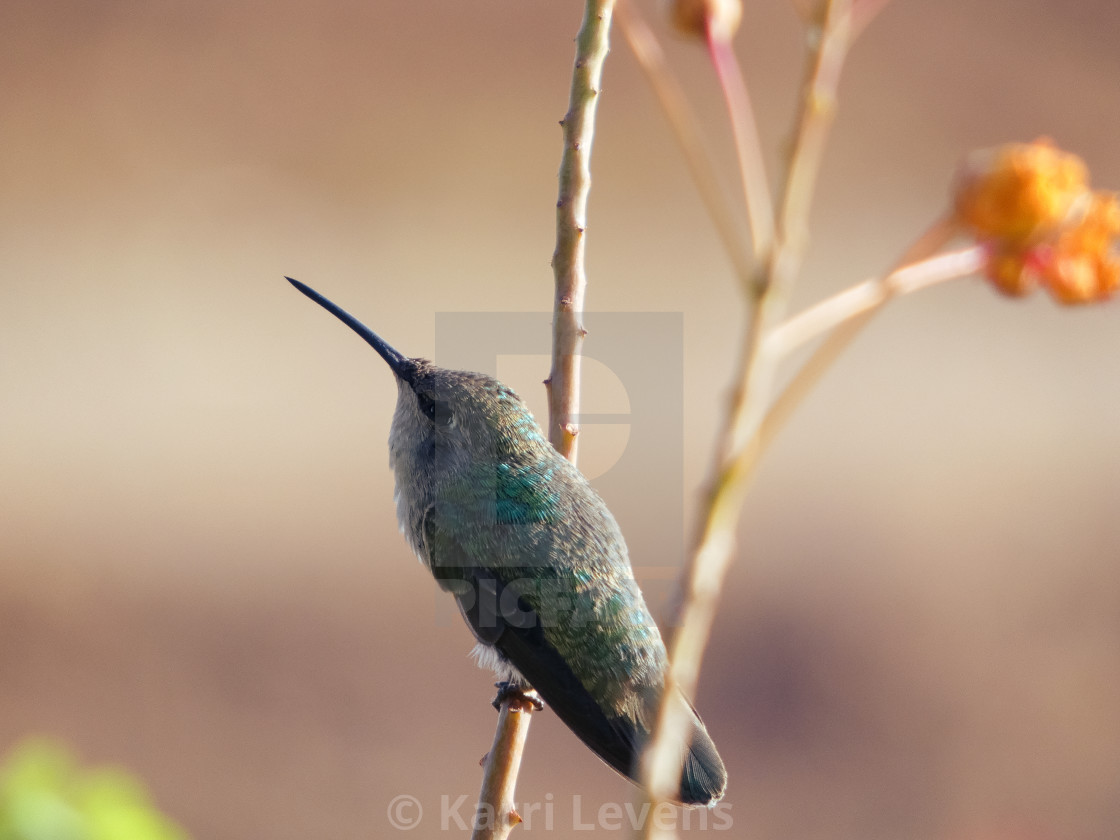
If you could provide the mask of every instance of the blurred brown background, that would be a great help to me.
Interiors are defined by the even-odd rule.
[[[371,351],[286,285],[284,273],[312,283],[415,356],[433,352],[435,312],[548,309],[559,127],[582,4],[525,0],[146,3],[4,0],[0,19],[0,752],[31,732],[63,737],[89,762],[122,762],[148,781],[158,802],[200,838],[371,838],[391,833],[386,808],[399,793],[418,797],[426,815],[413,837],[440,837],[440,796],[474,798],[493,725],[490,679],[466,657],[472,641],[396,532],[385,444],[394,396],[391,378]],[[1012,303],[967,280],[893,304],[829,376],[767,458],[746,512],[740,558],[727,587],[698,702],[730,768],[734,835],[762,840],[1107,840],[1120,824],[1120,409],[1117,306],[1061,310],[1042,296]],[[824,165],[800,306],[882,269],[941,208],[956,161],[965,150],[1047,134],[1087,159],[1097,186],[1120,187],[1120,5],[1107,0],[1063,4],[1029,0],[895,0],[860,41],[845,74],[839,117]],[[617,32],[602,97],[589,237],[590,309],[685,313],[685,522],[690,521],[740,325],[734,283],[651,94]],[[535,719],[518,792],[524,802],[553,802],[555,829],[572,831],[571,796],[581,794],[584,820],[603,802],[627,802],[632,791],[546,712]],[[786,3],[755,0],[738,39],[768,150],[785,142],[801,65],[799,23]],[[641,480],[610,498],[642,575],[670,571],[680,557],[643,537],[643,496],[659,488]],[[710,70],[694,46],[665,37],[724,162],[732,157]],[[602,473],[623,443],[587,432],[583,464]],[[509,379],[539,405],[544,362],[512,363]]]

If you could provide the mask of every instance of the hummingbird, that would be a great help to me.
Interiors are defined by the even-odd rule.
[[[667,651],[634,577],[623,535],[606,505],[579,470],[553,448],[521,398],[498,380],[483,374],[442,368],[425,359],[406,357],[352,315],[301,282],[286,277],[294,287],[340,319],[376,350],[395,376],[398,394],[388,442],[398,521],[407,542],[441,587],[453,596],[477,643],[474,653],[480,666],[494,670],[503,691],[534,691],[589,748],[615,770],[637,783],[639,755],[650,734],[667,669]],[[678,690],[668,700],[688,705],[692,726],[680,747],[682,767],[678,797],[680,804],[714,806],[726,791],[727,771],[706,728],[690,702]]]

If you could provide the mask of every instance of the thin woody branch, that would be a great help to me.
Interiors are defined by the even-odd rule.
[[[558,451],[574,463],[577,455],[580,370],[580,349],[586,332],[581,322],[587,276],[584,265],[587,204],[591,184],[590,159],[603,65],[609,49],[608,37],[614,0],[588,0],[578,38],[568,110],[562,121],[564,145],[559,174],[556,248],[552,260],[555,276],[555,288],[552,367],[546,384],[549,398],[549,439]],[[521,820],[514,807],[515,787],[536,696],[530,693],[528,697],[514,694],[501,702],[494,743],[487,757],[472,840],[504,840]]]
[[[753,254],[745,239],[724,189],[702,129],[702,122],[689,103],[686,94],[665,58],[664,52],[649,26],[630,0],[618,0],[617,15],[619,26],[640,66],[656,95],[677,141],[692,178],[741,284],[749,287],[754,275]]]
[[[485,760],[485,772],[476,813],[472,840],[503,840],[522,819],[515,809],[515,788],[532,713],[537,706],[533,692],[523,696],[511,696],[502,702],[493,744]]]
[[[807,236],[807,218],[812,191],[833,113],[840,72],[850,38],[849,0],[828,0],[818,37],[809,38],[813,47],[791,156],[778,213],[775,242],[762,279],[752,291],[755,301],[751,317],[751,328],[744,338],[733,397],[718,444],[715,472],[701,509],[699,531],[684,579],[684,597],[677,628],[670,645],[670,665],[664,697],[679,688],[688,696],[693,696],[724,578],[731,562],[742,503],[760,451],[760,435],[771,393],[777,359],[767,351],[766,338],[783,317],[791,284],[798,273]],[[662,702],[645,766],[650,798],[656,803],[669,799],[680,771],[679,743],[684,739],[687,721],[676,703]],[[648,825],[645,837],[659,836],[658,826]]]
[[[577,44],[568,111],[562,121],[564,148],[558,177],[559,191],[556,209],[556,246],[552,261],[555,279],[552,368],[547,382],[549,399],[549,439],[560,453],[574,462],[577,454],[580,371],[580,350],[585,333],[582,321],[586,283],[585,250],[587,223],[587,204],[591,183],[590,160],[603,65],[609,49],[609,33],[614,0],[588,0]]]

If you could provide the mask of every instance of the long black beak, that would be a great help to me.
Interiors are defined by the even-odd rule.
[[[290,277],[285,277],[293,286],[306,296],[333,314],[351,328],[379,353],[397,376],[407,381],[411,381],[414,366],[411,360],[399,352],[356,318],[308,286]]]

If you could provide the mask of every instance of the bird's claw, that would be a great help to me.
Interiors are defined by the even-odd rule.
[[[496,710],[500,710],[502,704],[508,700],[523,706],[530,707],[537,711],[543,710],[544,706],[543,702],[537,693],[531,688],[515,682],[503,681],[494,684],[498,691],[492,704]]]

